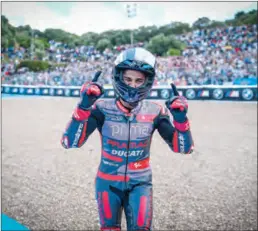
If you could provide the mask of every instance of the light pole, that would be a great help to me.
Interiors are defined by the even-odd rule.
[[[135,3],[127,3],[126,7],[127,11],[127,15],[130,20],[131,17],[131,19],[135,17],[137,14],[137,4]],[[133,35],[133,30],[131,27],[131,45],[133,45],[133,38],[134,40]]]
[[[30,55],[32,61],[34,57],[34,32],[35,31],[31,30],[31,42],[30,40],[31,44],[30,42],[30,47],[31,57]]]

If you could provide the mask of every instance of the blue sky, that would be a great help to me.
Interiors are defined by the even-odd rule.
[[[129,20],[126,13],[126,2],[2,2],[2,14],[8,18],[11,24],[15,26],[24,25],[29,25],[33,28],[43,31],[47,28],[58,28],[79,35],[91,31],[99,33],[111,29],[116,29],[137,28],[143,26],[155,25],[160,26],[175,21],[185,22],[191,24],[199,18],[206,16],[213,20],[223,20],[233,18],[235,13],[239,11],[249,11],[253,9],[257,9],[257,2],[137,2],[137,16]]]

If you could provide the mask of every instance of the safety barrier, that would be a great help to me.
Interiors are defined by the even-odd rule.
[[[217,85],[204,85],[200,86],[179,86],[177,87],[179,94],[185,96],[189,100],[219,100],[242,101],[257,101],[258,96],[257,89],[257,85],[253,86]],[[34,86],[12,85],[3,84],[1,87],[1,93],[9,94],[32,95],[52,96],[67,97],[79,97],[80,93],[80,87],[52,86]],[[169,87],[155,86],[151,91],[147,99],[161,99],[165,100],[171,97],[171,90]],[[104,88],[105,89],[104,98],[114,98],[115,94],[112,86],[108,85],[105,85]]]

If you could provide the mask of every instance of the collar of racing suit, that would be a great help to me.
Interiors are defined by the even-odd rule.
[[[131,109],[131,110],[125,107],[117,97],[115,104],[116,102],[116,105],[120,111],[124,112],[126,115],[130,116],[132,114],[136,115],[140,111],[142,104],[142,102],[139,102],[137,106],[135,108]]]

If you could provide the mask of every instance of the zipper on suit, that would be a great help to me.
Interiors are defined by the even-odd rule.
[[[128,119],[128,141],[127,145],[126,160],[125,173],[124,182],[125,180],[126,190],[127,188],[127,184],[126,179],[128,164],[128,157],[130,146],[130,129],[131,115]]]

